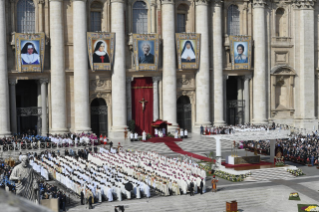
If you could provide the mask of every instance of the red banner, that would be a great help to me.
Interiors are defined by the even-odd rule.
[[[150,77],[146,77],[144,78],[134,78],[134,80],[131,84],[132,88],[132,115],[133,119],[135,122],[135,132],[136,132],[140,135],[141,135],[143,131],[144,131],[151,134],[152,131],[151,124],[153,120],[153,85],[152,78]]]

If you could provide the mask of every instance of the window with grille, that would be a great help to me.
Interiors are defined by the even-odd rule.
[[[228,35],[240,35],[240,26],[239,11],[238,7],[235,5],[231,5],[228,9]]]
[[[101,12],[92,12],[91,10],[90,15],[90,31],[92,32],[101,31]]]
[[[177,14],[177,33],[181,33],[186,32],[186,14]]]
[[[34,4],[32,0],[19,0],[17,4],[17,32],[20,33],[34,33],[35,31],[35,8]]]
[[[133,8],[133,33],[139,33],[141,34],[148,33],[148,23],[147,12],[148,12],[146,3],[142,1],[138,1],[134,3]]]

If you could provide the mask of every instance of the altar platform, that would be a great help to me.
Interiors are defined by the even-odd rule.
[[[290,165],[283,166],[277,167],[279,166],[275,166],[275,164],[265,161],[260,161],[260,163],[252,164],[245,164],[233,165],[225,163],[222,163],[223,166],[228,170],[244,171],[245,170],[261,169],[270,168],[280,168],[287,167]]]

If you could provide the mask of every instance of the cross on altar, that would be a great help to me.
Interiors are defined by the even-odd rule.
[[[142,105],[143,113],[145,108],[145,103],[148,102],[148,101],[143,98],[141,99],[143,100],[139,101]]]

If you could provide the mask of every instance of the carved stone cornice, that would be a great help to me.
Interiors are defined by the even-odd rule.
[[[196,6],[199,5],[203,5],[207,6],[210,2],[210,0],[195,0]]]
[[[212,0],[211,2],[213,3],[211,4],[213,8],[214,7],[222,7],[224,2],[223,0]]]
[[[314,9],[314,8],[316,1],[317,0],[293,0],[292,3],[293,8],[296,9]]]
[[[111,0],[111,3],[125,3],[125,0]]]
[[[267,5],[267,1],[265,0],[253,0],[253,8],[263,8]]]
[[[175,0],[161,0],[161,3],[164,4],[174,4],[175,2]]]

